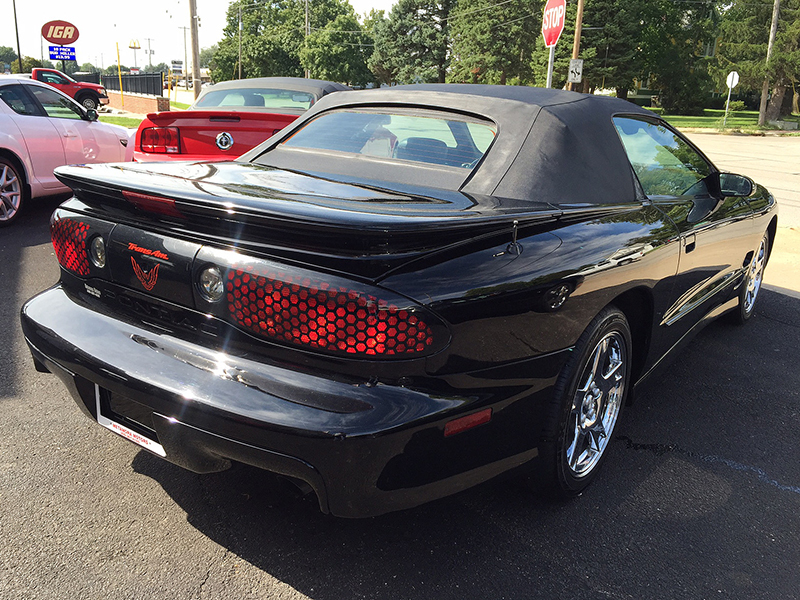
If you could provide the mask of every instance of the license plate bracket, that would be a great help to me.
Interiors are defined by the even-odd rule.
[[[159,456],[166,457],[166,453],[163,447],[159,443],[123,424],[114,419],[112,415],[104,414],[104,406],[106,403],[101,400],[102,396],[102,391],[99,385],[95,384],[96,413],[98,423],[109,430]]]

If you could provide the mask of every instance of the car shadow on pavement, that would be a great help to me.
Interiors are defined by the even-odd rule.
[[[50,242],[49,219],[55,209],[67,196],[63,195],[36,199],[29,202],[13,224],[0,230],[0,301],[0,344],[6,360],[0,361],[0,399],[14,397],[19,394],[19,382],[28,368],[33,373],[33,366],[21,332],[19,314],[21,307],[28,298],[56,282],[59,268],[55,258],[45,264],[36,265],[34,269],[24,268],[27,261],[35,260],[28,251],[32,247]],[[26,274],[27,279],[22,279],[23,270]]]
[[[753,320],[743,328],[717,321],[700,334],[628,408],[601,476],[581,497],[562,503],[549,502],[515,482],[496,481],[414,509],[368,519],[350,520],[321,515],[313,496],[300,498],[272,475],[241,464],[223,473],[199,477],[141,451],[133,460],[132,470],[155,480],[186,513],[193,527],[243,560],[310,597],[321,600],[349,598],[518,598],[703,597],[720,593],[725,597],[790,597],[799,581],[793,568],[800,528],[794,515],[800,507],[800,466],[784,458],[795,453],[800,370],[796,368],[800,300],[765,290]],[[780,532],[767,544],[762,531]]]

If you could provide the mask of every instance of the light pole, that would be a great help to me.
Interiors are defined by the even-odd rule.
[[[148,54],[149,66],[152,67],[152,52],[150,48],[150,42],[153,40],[150,38],[145,38],[148,44],[147,53]]]
[[[15,0],[13,0],[13,9],[14,13],[15,25],[16,38],[18,50],[18,73],[23,73],[22,66],[22,56],[19,38],[18,26],[18,22],[16,10],[16,5]]]
[[[184,34],[184,42],[185,58],[183,67],[185,82],[185,88],[188,92],[189,87],[188,86],[188,58],[186,42],[186,32],[190,27],[179,27],[179,29],[182,29]]]

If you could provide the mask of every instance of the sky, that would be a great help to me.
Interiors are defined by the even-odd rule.
[[[16,10],[22,55],[49,59],[48,42],[41,37],[41,26],[52,20],[66,20],[78,28],[79,38],[73,45],[79,65],[88,62],[104,68],[116,62],[116,47],[118,42],[121,64],[130,67],[147,65],[150,60],[155,64],[184,59],[184,27],[190,27],[189,0],[104,0],[88,3],[59,0],[16,0]],[[208,47],[221,40],[229,0],[196,0],[200,22],[199,44],[201,48]],[[0,0],[0,45],[17,49],[12,0]],[[389,11],[395,0],[349,0],[358,14],[368,13],[371,8]],[[191,53],[190,30],[186,29],[186,52]],[[141,48],[135,52],[129,48],[132,40],[137,40]],[[148,45],[153,54],[147,54]]]

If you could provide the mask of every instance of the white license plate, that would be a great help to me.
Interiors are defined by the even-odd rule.
[[[160,444],[103,415],[101,411],[100,388],[96,383],[95,387],[97,418],[99,424],[117,434],[162,457],[166,457],[166,452]]]

